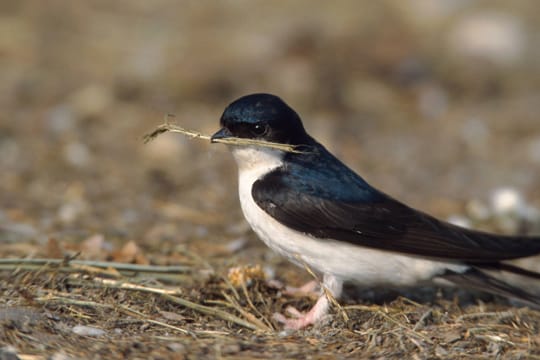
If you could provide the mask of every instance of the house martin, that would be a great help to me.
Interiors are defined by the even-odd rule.
[[[315,305],[306,313],[290,311],[296,317],[288,318],[280,314],[275,318],[287,328],[299,329],[315,323],[327,313],[330,303],[326,290],[337,299],[342,293],[343,283],[349,281],[368,287],[382,286],[399,287],[419,286],[427,282],[473,288],[514,299],[533,306],[540,306],[540,298],[524,290],[495,278],[492,273],[503,271],[538,279],[540,274],[511,265],[504,261],[540,254],[540,237],[506,236],[462,228],[440,220],[406,205],[373,187],[307,133],[298,114],[277,96],[262,93],[244,96],[231,103],[225,110],[220,120],[221,129],[212,136],[212,140],[234,137],[256,139],[295,146],[299,151],[293,152],[254,145],[229,146],[238,166],[240,203],[244,216],[256,234],[272,249],[299,266],[308,267],[322,276],[322,290]]]

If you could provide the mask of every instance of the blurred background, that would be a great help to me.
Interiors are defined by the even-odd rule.
[[[141,136],[157,127],[170,112],[181,126],[211,134],[218,129],[218,119],[228,103],[249,92],[275,93],[297,110],[309,132],[376,187],[413,206],[436,215],[503,232],[525,231],[521,221],[490,222],[495,212],[520,206],[519,215],[527,221],[537,219],[540,197],[540,4],[536,1],[411,0],[407,1],[233,1],[211,2],[159,0],[151,1],[0,1],[0,241],[4,244],[1,256],[54,256],[59,250],[80,249],[80,243],[92,244],[82,256],[103,257],[103,251],[132,241],[144,249],[151,263],[174,262],[171,257],[182,245],[204,256],[229,254],[246,247],[270,257],[244,223],[237,200],[236,167],[226,148],[168,133],[144,146]]]

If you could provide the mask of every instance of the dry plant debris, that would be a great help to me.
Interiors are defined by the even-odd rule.
[[[228,274],[228,279],[231,284],[235,287],[240,287],[245,284],[249,286],[253,281],[258,280],[265,280],[266,276],[261,266],[259,264],[254,266],[240,266],[234,267],[229,269]]]
[[[248,286],[244,280],[237,289],[227,279],[211,278],[190,289],[184,287],[181,283],[165,285],[154,280],[151,285],[142,279],[123,275],[112,279],[100,272],[88,272],[77,266],[70,272],[60,272],[59,263],[44,264],[41,269],[33,268],[23,269],[24,261],[13,262],[11,271],[4,265],[0,290],[11,298],[10,307],[0,307],[0,341],[25,350],[21,355],[39,355],[41,341],[46,338],[48,344],[73,356],[81,356],[81,345],[92,347],[92,341],[124,340],[115,342],[117,351],[111,357],[120,357],[127,351],[136,351],[137,342],[153,346],[152,353],[164,355],[171,352],[168,345],[160,348],[160,344],[181,343],[184,354],[203,356],[217,340],[229,356],[294,357],[303,351],[300,338],[322,356],[352,357],[483,358],[536,358],[540,357],[538,329],[540,325],[540,313],[526,308],[500,311],[496,304],[489,307],[484,305],[461,308],[453,301],[440,299],[432,306],[420,304],[404,298],[398,298],[385,305],[347,305],[342,308],[348,315],[348,321],[339,316],[333,316],[313,328],[293,333],[282,333],[270,319],[273,312],[293,304],[303,308],[309,307],[309,300],[286,298],[257,277]],[[152,266],[134,266],[123,264],[116,269],[118,273],[126,271],[124,265],[133,270],[151,270]],[[61,342],[69,338],[70,334],[78,334],[79,344]],[[242,270],[258,274],[258,266]],[[157,267],[156,274],[165,267]]]
[[[290,298],[282,295],[279,289],[268,285],[260,265],[230,268],[228,278],[201,277],[200,268],[192,265],[160,266],[114,263],[68,259],[3,259],[1,265],[0,291],[11,300],[9,307],[0,307],[0,342],[9,343],[21,349],[24,343],[27,355],[38,354],[44,337],[52,347],[77,333],[81,343],[55,346],[73,356],[81,356],[81,344],[117,339],[118,352],[112,357],[120,357],[126,350],[125,340],[129,338],[133,347],[138,342],[155,344],[154,354],[172,352],[168,346],[159,348],[159,344],[180,343],[185,354],[195,353],[202,357],[209,348],[203,345],[221,342],[229,356],[293,357],[302,353],[301,341],[306,342],[323,356],[449,358],[458,357],[490,358],[503,356],[507,358],[540,358],[539,337],[540,313],[529,309],[510,309],[495,305],[475,305],[461,308],[455,301],[440,299],[433,305],[422,304],[400,297],[384,305],[349,304],[337,307],[334,315],[312,328],[297,332],[280,332],[278,324],[273,323],[271,314],[292,305],[304,309],[309,308],[311,300],[304,298]],[[156,279],[169,270],[171,274],[188,275],[196,279],[188,284],[183,277],[168,277],[166,284]]]
[[[153,140],[158,136],[166,132],[173,132],[180,133],[186,136],[193,138],[207,140],[216,143],[238,146],[247,146],[251,145],[263,147],[294,153],[302,153],[303,151],[299,150],[300,146],[276,143],[262,140],[233,137],[218,139],[211,139],[211,136],[207,135],[191,130],[187,130],[179,126],[168,123],[170,122],[166,122],[160,125],[153,131],[147,134],[143,137],[143,141],[146,143]]]

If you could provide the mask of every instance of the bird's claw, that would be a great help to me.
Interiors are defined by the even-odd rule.
[[[280,313],[273,313],[273,319],[282,324],[283,324],[285,329],[299,330],[315,323],[316,319],[311,311],[307,313],[303,313],[291,306],[289,306],[284,310],[293,317],[289,318],[284,315]]]

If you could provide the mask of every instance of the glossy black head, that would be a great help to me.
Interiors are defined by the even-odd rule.
[[[220,124],[223,128],[211,137],[214,139],[228,137],[230,136],[244,138],[257,139],[286,144],[300,145],[309,143],[310,138],[305,131],[300,118],[294,110],[278,97],[273,95],[261,93],[248,95],[240,98],[231,103],[225,110],[220,120]]]

